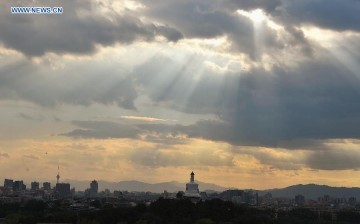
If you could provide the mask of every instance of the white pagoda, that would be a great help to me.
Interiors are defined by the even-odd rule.
[[[186,190],[184,196],[186,198],[188,198],[192,200],[193,201],[197,201],[201,199],[201,197],[199,191],[198,185],[195,181],[194,175],[195,176],[194,172],[191,172],[190,177],[190,182],[186,184]]]

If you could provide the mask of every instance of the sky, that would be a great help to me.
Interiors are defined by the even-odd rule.
[[[190,172],[194,171],[198,180],[227,187],[265,189],[311,183],[360,188],[360,0],[211,0],[116,0],[71,0],[5,0],[0,3],[0,179],[6,178],[55,182],[59,164],[61,179],[122,181],[135,180],[153,183],[169,181],[188,182]],[[40,6],[63,7],[63,14],[11,14],[10,8],[17,6],[35,7]]]

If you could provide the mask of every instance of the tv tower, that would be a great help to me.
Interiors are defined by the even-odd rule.
[[[57,179],[57,183],[59,183],[60,176],[59,173],[59,164],[58,167],[58,173],[56,177]]]

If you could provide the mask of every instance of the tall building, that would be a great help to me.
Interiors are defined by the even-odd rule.
[[[58,167],[58,174],[56,176],[57,182],[55,187],[56,197],[61,198],[67,198],[71,197],[72,193],[71,195],[70,184],[68,183],[59,183],[60,176],[59,171],[59,164]]]
[[[200,200],[201,196],[199,190],[198,185],[195,181],[195,176],[194,172],[191,172],[190,177],[190,182],[186,184],[186,190],[184,196],[185,198],[189,198],[193,201],[197,201]]]
[[[295,203],[300,206],[303,206],[305,203],[305,197],[303,195],[299,194],[300,195],[296,195],[295,198]]]
[[[97,196],[98,192],[98,182],[95,180],[94,180],[90,183],[90,187],[89,194],[90,192],[90,197],[94,197]]]
[[[22,180],[20,181],[14,181],[13,187],[13,191],[22,191],[26,190],[26,185],[24,185]]]
[[[58,173],[56,177],[57,179],[57,185],[59,182],[60,177],[59,172],[59,164],[58,167]]]
[[[32,182],[31,183],[31,190],[34,191],[39,190],[39,182],[34,182],[36,181]]]
[[[349,204],[353,206],[357,205],[356,204],[356,197],[350,197],[349,200]]]
[[[43,185],[43,189],[46,191],[50,191],[51,189],[51,183],[49,182],[44,182]]]
[[[14,181],[11,179],[5,179],[4,182],[4,187],[9,189],[13,189]]]
[[[71,196],[70,185],[69,183],[57,183],[56,186],[56,194],[58,198],[67,198]]]

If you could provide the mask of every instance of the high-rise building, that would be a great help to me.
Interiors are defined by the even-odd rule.
[[[295,203],[300,206],[304,205],[305,203],[305,197],[303,195],[299,194],[300,195],[296,195],[295,198]]]
[[[90,197],[94,197],[97,196],[98,192],[98,182],[95,180],[94,180],[90,183],[90,187],[89,194],[90,192]]]
[[[20,181],[14,181],[13,187],[13,191],[21,191],[26,190],[26,185],[24,185],[22,180]]]
[[[356,204],[356,197],[350,197],[349,200],[349,204],[353,206],[357,205]]]
[[[49,182],[44,182],[43,185],[43,189],[46,191],[50,191],[51,189],[51,183]]]
[[[31,183],[31,190],[34,191],[39,190],[39,182],[34,182],[36,181],[32,182]]]
[[[59,183],[60,176],[59,171],[59,164],[58,167],[58,173],[56,177],[57,179],[57,183]]]
[[[14,181],[11,179],[5,179],[4,182],[4,187],[9,189],[13,189]]]
[[[59,198],[66,198],[71,196],[70,185],[69,183],[57,183],[56,186],[56,193]]]

